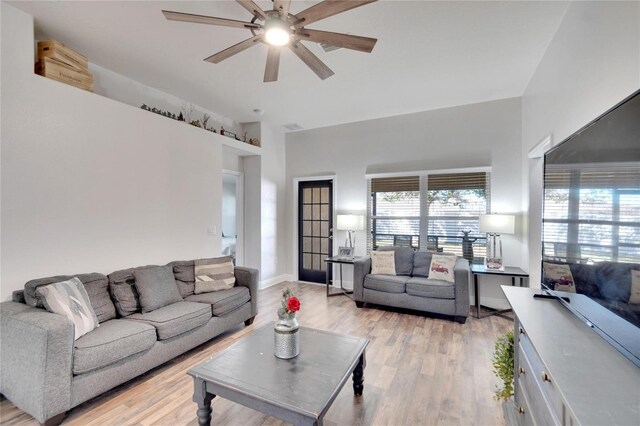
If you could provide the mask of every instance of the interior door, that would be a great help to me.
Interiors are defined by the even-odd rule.
[[[313,282],[326,283],[328,273],[331,281],[332,268],[328,268],[324,259],[332,256],[333,222],[333,180],[319,180],[317,181],[307,181],[299,182],[298,191],[298,234],[299,238],[298,245],[298,272],[299,280]]]

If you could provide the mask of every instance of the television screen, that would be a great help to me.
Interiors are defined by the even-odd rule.
[[[542,251],[542,284],[544,289],[559,297],[562,302],[637,365],[640,366],[640,91],[636,93],[556,146],[545,155]]]

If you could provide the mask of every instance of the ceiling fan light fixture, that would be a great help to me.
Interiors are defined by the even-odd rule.
[[[269,18],[265,24],[265,41],[269,44],[275,46],[283,46],[288,44],[290,40],[290,29],[288,24],[280,19],[276,18]]]

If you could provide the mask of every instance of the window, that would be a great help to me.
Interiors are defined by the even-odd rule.
[[[545,258],[563,261],[591,262],[610,261],[635,263],[640,262],[640,189],[638,185],[640,166],[636,165],[620,165],[614,168],[595,165],[584,167],[558,166],[548,165],[545,174],[543,233],[543,254]]]
[[[486,236],[478,234],[478,223],[479,215],[489,212],[490,189],[490,174],[483,172],[470,173],[434,174],[419,176],[373,178],[368,180],[369,195],[368,212],[368,251],[383,246],[409,246],[416,249],[452,252],[462,255],[463,231],[469,231],[469,237],[474,240],[474,255],[484,257]]]

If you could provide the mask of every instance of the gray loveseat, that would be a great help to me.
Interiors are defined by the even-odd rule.
[[[469,293],[470,269],[468,261],[461,257],[457,258],[454,271],[454,283],[428,278],[432,252],[415,252],[411,247],[380,247],[379,251],[395,250],[395,259],[396,275],[385,275],[371,274],[371,258],[367,256],[354,261],[354,273],[353,294],[355,303],[359,307],[363,307],[365,303],[369,303],[447,315],[454,317],[457,322],[464,323],[469,313]]]
[[[58,276],[28,281],[24,291],[14,292],[13,301],[0,303],[0,331],[2,338],[0,350],[0,392],[18,407],[33,416],[41,423],[56,424],[61,422],[66,411],[183,353],[242,323],[251,324],[257,312],[258,270],[241,267],[234,267],[236,282],[234,288],[208,293],[194,294],[194,260],[169,262],[182,300],[149,312],[142,312],[136,290],[134,271],[151,267],[146,266],[113,272],[107,276],[97,273],[74,275],[82,281],[100,324],[97,328],[74,341],[74,327],[72,322],[62,315],[51,313],[38,306],[35,290],[38,286],[66,280],[74,276]],[[128,291],[133,296],[128,299],[122,297],[122,291]]]

